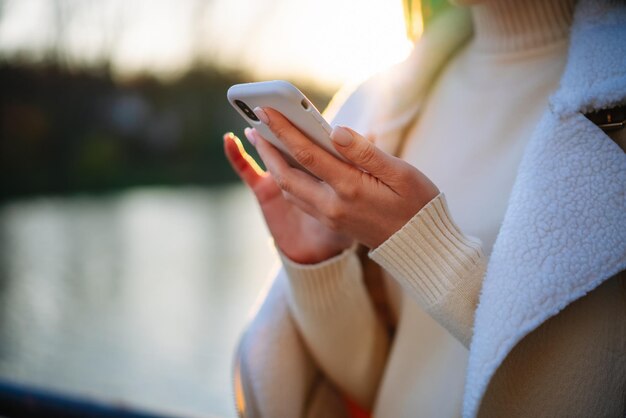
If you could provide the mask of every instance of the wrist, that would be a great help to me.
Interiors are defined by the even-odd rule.
[[[318,264],[338,256],[344,252],[348,248],[353,244],[351,242],[340,245],[330,246],[324,246],[308,249],[289,248],[288,250],[277,245],[277,248],[283,257],[296,264],[305,265],[309,265]]]
[[[295,269],[303,271],[317,271],[321,268],[327,268],[337,263],[342,263],[345,259],[349,258],[352,254],[356,254],[358,246],[356,242],[354,242],[349,247],[344,248],[332,256],[311,258],[309,263],[302,263],[293,259],[283,252],[280,248],[276,247],[279,256],[284,266],[289,270]]]
[[[480,240],[465,235],[453,220],[447,205],[444,194],[440,194],[422,209],[399,230],[379,246],[370,251],[369,256],[404,285],[414,290],[419,300],[423,301],[426,307],[437,303],[475,271],[484,269],[485,260]]]
[[[289,283],[288,299],[291,306],[296,308],[298,312],[319,317],[345,308],[348,301],[354,297],[358,297],[359,290],[362,286],[362,274],[360,261],[356,253],[357,246],[353,245],[338,255],[315,264],[298,264],[287,258],[283,254],[279,254]]]

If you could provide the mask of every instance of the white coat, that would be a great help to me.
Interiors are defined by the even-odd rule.
[[[517,343],[547,320],[610,278],[626,269],[626,154],[609,136],[586,118],[585,113],[613,107],[626,102],[626,3],[607,0],[585,0],[578,4],[572,28],[567,64],[558,89],[551,97],[549,106],[529,141],[519,168],[504,219],[490,258],[476,313],[464,394],[463,417],[476,417],[487,388],[496,371]],[[284,299],[281,272],[242,340],[237,359],[237,377],[239,400],[246,403],[246,416],[290,417],[303,415],[311,396],[308,389],[318,374],[299,336]],[[373,133],[383,141],[378,145],[389,152],[396,152],[405,129],[417,116],[431,82],[449,58],[471,33],[471,23],[466,11],[455,11],[441,17],[417,44],[410,58],[397,69],[363,84],[341,104],[330,103],[335,123],[352,127],[358,131]]]

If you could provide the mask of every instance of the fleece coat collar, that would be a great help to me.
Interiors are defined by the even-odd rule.
[[[558,90],[551,98],[550,105],[530,140],[519,168],[506,213],[488,266],[476,315],[464,396],[464,417],[472,417],[478,414],[481,400],[494,373],[516,344],[526,335],[574,301],[626,268],[626,155],[606,134],[587,119],[583,113],[610,107],[626,100],[626,7],[617,1],[581,1],[577,8],[572,29],[567,65]]]
[[[626,267],[626,154],[601,130],[585,117],[584,113],[611,107],[626,101],[626,3],[609,0],[581,0],[577,6],[572,27],[567,63],[558,89],[551,97],[549,106],[529,141],[520,165],[504,219],[491,255],[476,314],[465,387],[463,417],[473,417],[479,414],[481,401],[495,372],[517,343],[548,319]],[[439,18],[417,44],[410,58],[395,70],[366,83],[354,92],[337,114],[334,121],[374,135],[380,148],[398,154],[406,129],[418,116],[430,85],[451,56],[471,36],[471,20],[467,10],[454,9]]]

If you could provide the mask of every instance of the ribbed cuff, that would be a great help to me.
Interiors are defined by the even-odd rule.
[[[423,208],[399,230],[378,247],[370,252],[369,256],[406,287],[415,292],[416,296],[428,306],[438,303],[453,289],[461,285],[461,281],[474,273],[477,267],[481,267],[484,263],[480,241],[465,236],[456,225],[451,218],[444,195],[441,193]]]
[[[322,262],[315,264],[300,264],[291,260],[279,251],[281,259],[289,280],[290,288],[290,297],[297,308],[319,313],[337,310],[354,296],[361,293],[363,285],[362,280],[362,270],[360,261],[356,253],[356,244],[338,255]]]

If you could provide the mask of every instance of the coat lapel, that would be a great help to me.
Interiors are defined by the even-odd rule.
[[[568,62],[559,89],[552,97],[550,107],[535,130],[523,157],[502,226],[492,252],[476,315],[467,376],[464,404],[464,417],[472,417],[478,414],[481,400],[494,373],[515,345],[525,336],[569,304],[592,290],[605,280],[626,268],[626,154],[603,132],[581,114],[614,105],[626,99],[626,7],[610,1],[585,1],[578,5],[572,31]]]

